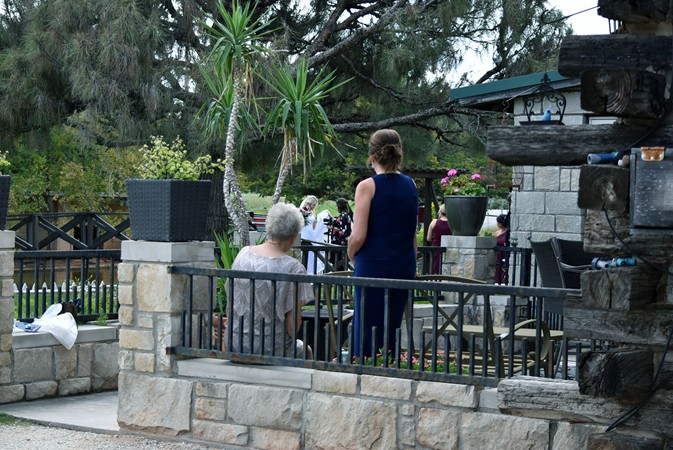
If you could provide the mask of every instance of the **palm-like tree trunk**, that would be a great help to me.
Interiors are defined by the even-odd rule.
[[[239,185],[235,174],[234,163],[234,149],[235,135],[238,123],[238,117],[242,96],[242,91],[240,69],[236,67],[233,74],[234,92],[229,123],[227,129],[225,148],[225,166],[223,182],[223,186],[224,202],[227,210],[241,239],[241,244],[245,246],[249,245],[249,232],[246,214],[245,207]]]
[[[272,205],[278,203],[285,180],[286,180],[292,165],[292,157],[293,151],[296,146],[296,138],[288,138],[286,133],[285,138],[280,167],[274,193],[272,199]]]

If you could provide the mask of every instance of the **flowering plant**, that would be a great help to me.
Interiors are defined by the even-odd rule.
[[[400,359],[399,363],[390,355],[385,359],[383,355],[383,349],[379,349],[379,351],[376,355],[373,365],[379,367],[384,367],[384,363],[387,359],[386,367],[405,369],[416,371],[420,371],[421,367],[421,361],[416,357],[412,355],[410,364],[408,355],[405,351],[400,354]],[[446,359],[443,351],[438,350],[436,357],[436,367],[434,371],[440,373],[445,371],[445,367]],[[361,362],[361,358],[353,356],[350,364],[359,364],[367,366],[372,366],[372,357],[365,357]],[[451,358],[448,363],[447,373],[457,374],[457,366],[455,358]],[[423,371],[433,371],[431,358],[423,358]],[[341,364],[349,364],[347,357],[342,357]],[[462,374],[469,374],[467,367],[463,367]],[[336,357],[331,361],[335,363],[339,362]]]
[[[440,181],[445,194],[446,195],[482,196],[486,194],[486,189],[483,183],[483,177],[478,173],[471,174],[467,173],[459,173],[459,171],[455,169],[451,169],[447,172],[447,176]]]
[[[5,170],[11,165],[7,158],[8,154],[7,150],[4,152],[0,151],[0,175],[5,173]]]
[[[305,226],[310,224],[312,223],[310,220],[311,215],[311,211],[306,207],[304,207],[300,209],[300,211],[304,219],[304,224]]]
[[[201,156],[192,161],[187,158],[187,152],[181,139],[177,138],[170,145],[164,142],[162,136],[153,136],[151,139],[151,145],[144,145],[140,150],[142,161],[139,171],[141,178],[150,179],[165,179],[198,180],[202,174],[211,174],[216,170],[224,170],[224,162],[220,159],[213,161],[210,155]]]

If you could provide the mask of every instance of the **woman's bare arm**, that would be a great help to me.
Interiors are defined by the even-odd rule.
[[[349,239],[347,252],[350,261],[354,263],[354,255],[361,249],[365,242],[368,229],[368,222],[371,205],[371,201],[374,195],[375,189],[375,184],[372,178],[361,181],[356,188],[355,195],[355,208],[352,231]]]

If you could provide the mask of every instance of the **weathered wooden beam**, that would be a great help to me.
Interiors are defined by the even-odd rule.
[[[600,398],[592,399],[579,393],[579,387],[575,381],[537,378],[531,377],[516,377],[509,379],[503,379],[498,386],[498,407],[502,413],[553,420],[565,420],[580,423],[610,424],[624,412],[634,405],[635,401],[622,401]],[[640,411],[625,422],[625,426],[636,427],[641,431],[652,431],[660,435],[669,436],[673,435],[673,427],[662,425],[673,423],[673,397],[671,390],[659,389],[643,406]]]
[[[629,211],[629,170],[615,165],[603,164],[597,165],[582,165],[580,171],[578,197],[578,208],[600,210],[604,209],[616,211],[620,213],[625,213]]]
[[[600,114],[649,119],[659,119],[665,114],[665,94],[666,78],[662,75],[643,70],[627,69],[625,70],[589,70],[581,72],[581,105],[582,109]]]
[[[673,311],[666,309],[655,309],[624,311],[593,309],[586,308],[581,303],[575,304],[567,299],[564,305],[564,335],[572,338],[605,340],[634,345],[663,346],[667,344],[668,333],[673,325]]]
[[[672,44],[670,36],[660,36],[625,34],[613,34],[611,35],[584,35],[568,36],[564,38],[559,53],[559,65],[558,70],[561,75],[568,77],[579,77],[581,72],[589,70],[619,70],[632,69],[656,71],[671,67],[671,54]]]
[[[590,252],[617,256],[632,255],[638,255],[650,258],[664,267],[670,266],[673,255],[673,239],[670,235],[656,234],[631,234],[630,216],[628,212],[622,213],[615,211],[607,210],[607,219],[605,211],[587,210],[584,225],[584,250]]]
[[[637,22],[635,21],[650,22],[664,22],[668,21],[667,15],[670,7],[669,0],[652,0],[644,1],[622,0],[598,0],[598,15],[613,20]]]
[[[490,158],[506,165],[568,166],[586,164],[588,153],[603,153],[630,147],[632,143],[638,142],[637,146],[666,146],[673,142],[673,125],[661,126],[648,135],[650,128],[617,124],[612,125],[540,125],[523,127],[519,126],[491,126],[488,131],[486,152]]]
[[[581,394],[593,397],[637,400],[635,399],[648,391],[653,381],[654,371],[653,351],[646,349],[621,348],[600,352],[592,351],[581,353],[577,362],[579,390]]]
[[[664,303],[664,291],[660,292],[661,298],[657,298],[657,288],[660,282],[666,282],[666,275],[642,263],[640,265],[629,267],[609,268],[601,270],[595,270],[587,271],[581,274],[581,284],[583,305],[589,308],[624,310],[640,309],[644,306],[659,301]]]
[[[664,448],[665,442],[661,439],[654,436],[636,436],[622,433],[612,432],[606,433],[595,433],[588,436],[586,450],[604,450],[608,449],[615,450],[660,450]]]

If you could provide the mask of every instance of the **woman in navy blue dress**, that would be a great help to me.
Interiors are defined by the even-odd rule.
[[[399,171],[402,160],[402,143],[399,135],[395,130],[385,129],[376,132],[371,136],[369,144],[369,161],[377,175],[358,183],[355,194],[355,208],[352,233],[348,245],[348,255],[354,266],[354,276],[372,278],[414,279],[416,274],[416,233],[418,209],[418,191],[412,179]],[[408,290],[390,290],[388,306],[388,340],[384,343],[385,302],[383,288],[356,289],[355,302],[353,352],[354,356],[371,356],[372,342],[376,353],[385,348],[394,353],[396,340],[396,329],[400,328],[407,302]],[[372,336],[372,326],[376,326],[376,335]]]

